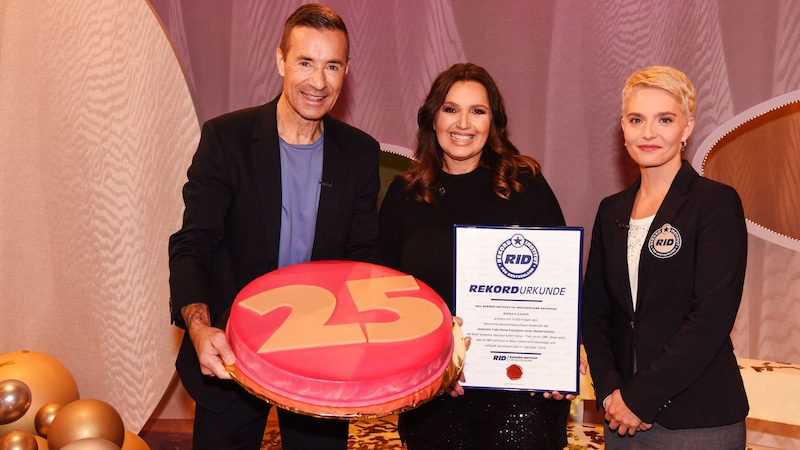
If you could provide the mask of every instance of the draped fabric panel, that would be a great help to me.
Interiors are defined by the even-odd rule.
[[[137,1],[55,0],[49,1],[1,0],[0,13],[0,354],[24,349],[45,353],[60,361],[75,378],[81,397],[105,400],[121,414],[126,428],[138,432],[158,403],[173,374],[179,331],[169,324],[167,273],[167,238],[180,224],[181,203],[180,192],[189,162],[199,138],[199,126],[187,85],[170,43],[148,3]]]
[[[219,114],[268,101],[279,93],[282,82],[275,67],[275,52],[285,18],[302,2],[297,0],[157,0],[117,2],[0,0],[0,297],[2,312],[0,351],[28,348],[47,351],[65,362],[76,375],[82,395],[103,398],[125,411],[126,425],[135,430],[149,414],[169,381],[178,333],[168,324],[166,238],[179,226],[182,207],[179,195],[201,122]],[[668,2],[551,0],[531,2],[494,2],[481,0],[373,1],[332,0],[324,2],[342,14],[351,36],[351,67],[335,115],[369,132],[388,147],[413,147],[418,109],[435,75],[455,62],[470,61],[488,68],[505,96],[512,140],[522,152],[538,159],[563,208],[568,224],[590,230],[599,200],[629,185],[636,173],[623,149],[620,125],[620,89],[629,72],[653,64],[670,64],[686,72],[698,89],[697,124],[685,156],[691,162],[699,144],[721,124],[747,108],[800,87],[800,1],[678,0]],[[799,363],[800,295],[800,253],[751,236],[745,297],[732,335],[739,357]]]
[[[522,2],[489,2],[477,0],[410,2],[399,0],[364,2],[332,0],[325,3],[343,15],[351,38],[351,68],[335,115],[367,131],[387,146],[413,147],[417,112],[435,76],[454,62],[469,61],[484,66],[492,74],[506,99],[511,137],[521,151],[538,159],[564,210],[568,224],[590,230],[599,200],[627,186],[638,173],[624,150],[619,120],[621,113],[620,91],[626,77],[634,70],[653,64],[673,65],[687,73],[698,91],[697,123],[685,156],[691,162],[699,144],[723,122],[754,105],[800,87],[800,3],[790,0],[752,2],[747,0],[646,2],[622,0],[589,3],[577,0]],[[274,64],[274,55],[284,20],[302,1],[263,2],[251,0],[220,4],[212,0],[151,0],[178,48],[192,85],[200,122],[220,113],[265,102],[278,94],[282,83]],[[800,348],[785,338],[787,333],[795,337],[800,324],[800,254],[751,236],[746,296],[733,335],[739,356],[784,361],[800,361]],[[749,177],[769,177],[767,173],[755,172]]]

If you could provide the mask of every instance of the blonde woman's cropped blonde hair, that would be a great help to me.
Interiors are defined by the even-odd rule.
[[[694,86],[686,75],[679,70],[668,66],[650,66],[644,69],[634,72],[628,78],[622,91],[622,113],[625,114],[627,102],[633,92],[640,88],[656,88],[661,89],[671,94],[677,101],[686,119],[693,117],[696,105],[696,92]]]

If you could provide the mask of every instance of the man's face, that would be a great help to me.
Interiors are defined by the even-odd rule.
[[[341,91],[348,68],[347,41],[344,33],[338,30],[317,29],[301,26],[293,28],[287,42],[287,53],[283,54],[280,48],[276,51],[277,64],[280,75],[284,78],[283,89],[283,96],[299,119],[314,121],[321,120],[333,107]]]

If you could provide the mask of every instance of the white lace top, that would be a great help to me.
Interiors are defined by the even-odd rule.
[[[638,277],[640,257],[643,246],[647,238],[647,233],[653,221],[654,215],[639,219],[630,219],[628,231],[627,248],[627,258],[629,278],[633,303],[633,308],[635,312],[637,305]]]

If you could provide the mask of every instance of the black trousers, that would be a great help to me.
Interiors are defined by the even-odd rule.
[[[194,421],[193,450],[260,450],[269,411],[271,405],[242,390],[241,394],[223,413],[215,413],[197,404]],[[348,431],[349,422],[345,420],[323,419],[295,413],[279,408],[278,413],[282,447],[285,450],[346,450],[348,446]]]

